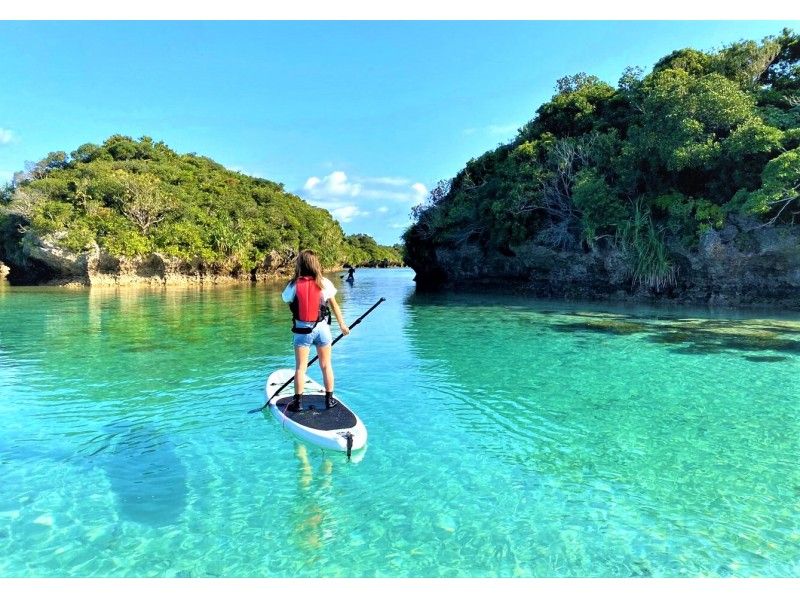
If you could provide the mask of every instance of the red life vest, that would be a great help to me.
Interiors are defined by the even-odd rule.
[[[293,324],[292,331],[297,333],[306,334],[310,333],[314,328],[298,328],[296,322],[298,320],[305,322],[313,322],[317,323],[328,318],[328,323],[330,323],[330,314],[322,295],[321,289],[318,287],[314,278],[309,276],[304,276],[297,279],[295,283],[295,297],[290,304],[290,306],[293,316]]]

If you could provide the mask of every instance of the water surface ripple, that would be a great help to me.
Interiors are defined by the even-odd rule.
[[[333,274],[347,321],[352,321],[383,295],[388,300],[333,350],[338,390],[369,427],[369,447],[357,462],[298,443],[267,416],[246,413],[263,402],[263,383],[270,370],[292,366],[288,311],[276,286],[167,290],[0,288],[0,576],[452,577],[513,576],[800,576],[800,378],[800,318],[793,314],[672,309],[534,301],[517,295],[418,294],[410,270],[360,270],[352,287]]]

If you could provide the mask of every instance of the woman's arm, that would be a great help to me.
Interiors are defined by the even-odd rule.
[[[282,294],[282,300],[287,303],[291,303],[295,296],[295,286],[294,282],[290,282],[284,290]]]
[[[339,307],[337,301],[332,297],[328,299],[329,305],[333,311],[337,321],[342,334],[346,336],[351,332],[345,323]]]

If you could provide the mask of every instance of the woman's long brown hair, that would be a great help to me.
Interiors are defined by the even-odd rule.
[[[295,274],[291,282],[295,282],[302,276],[310,276],[314,278],[317,285],[321,290],[323,287],[322,269],[319,261],[315,253],[311,250],[304,250],[299,253],[296,261]]]

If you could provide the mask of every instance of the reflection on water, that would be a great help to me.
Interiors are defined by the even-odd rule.
[[[312,465],[307,447],[301,443],[296,443],[295,452],[298,462],[298,495],[290,515],[295,525],[293,540],[297,547],[302,559],[308,560],[312,563],[319,558],[319,552],[324,549],[325,543],[335,539],[334,529],[335,525],[330,514],[326,509],[326,504],[330,499],[333,477],[333,462],[329,455],[323,456],[316,472]]]

